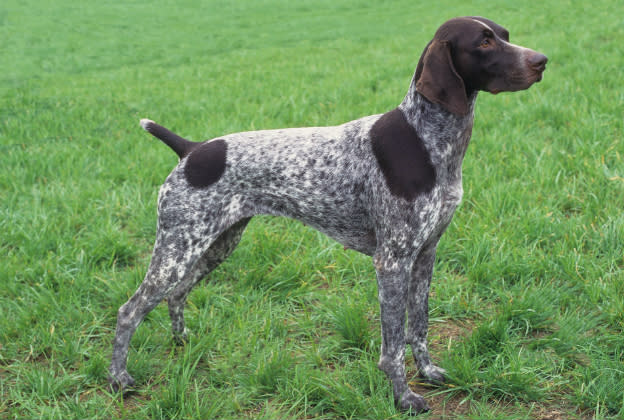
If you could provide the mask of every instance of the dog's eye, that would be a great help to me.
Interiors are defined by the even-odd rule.
[[[491,41],[488,39],[486,38],[481,41],[480,47],[485,48],[487,48],[491,46]]]

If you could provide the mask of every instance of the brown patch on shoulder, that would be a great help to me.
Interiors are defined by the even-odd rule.
[[[195,148],[189,155],[184,170],[185,176],[187,180],[193,187],[200,188],[204,188],[218,181],[225,171],[227,144],[224,139],[219,139],[206,142]]]
[[[407,121],[401,109],[396,108],[383,115],[375,122],[370,131],[373,151],[391,193],[396,196],[411,200],[420,194],[430,192],[435,184],[436,178],[436,173],[427,150],[417,132]]]

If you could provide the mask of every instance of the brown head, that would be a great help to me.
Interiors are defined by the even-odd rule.
[[[438,104],[454,114],[464,115],[469,111],[468,98],[481,89],[495,94],[504,91],[516,91],[529,88],[533,83],[540,81],[547,62],[547,56],[530,49],[509,43],[509,33],[506,29],[490,20],[479,17],[459,17],[445,22],[436,32],[433,39],[426,47],[419,61],[415,76],[416,90],[430,101]]]

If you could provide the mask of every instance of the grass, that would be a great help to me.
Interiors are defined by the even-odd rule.
[[[517,3],[443,1],[435,7],[415,2],[256,1],[154,2],[89,2],[4,0],[0,10],[0,292],[0,418],[402,418],[393,405],[390,386],[376,366],[380,342],[374,273],[370,260],[291,220],[255,217],[234,255],[190,295],[186,313],[191,336],[185,348],[174,347],[165,305],[151,312],[132,340],[128,369],[138,382],[137,392],[120,400],[107,391],[106,377],[117,311],[143,279],[155,235],[157,189],[177,161],[173,153],[141,131],[137,120],[147,116],[196,141],[234,131],[293,126],[331,125],[393,108],[403,97],[422,49],[442,21],[457,15],[484,15],[510,28],[512,41],[544,52],[550,59],[544,81],[522,93],[479,96],[472,142],[464,164],[464,200],[439,247],[431,298],[431,345],[435,358],[449,372],[449,384],[427,388],[411,375],[413,389],[425,394],[434,410],[422,418],[620,418],[624,416],[624,134],[621,45],[624,41],[624,7],[616,1],[597,0],[592,6],[570,1]],[[408,373],[416,374],[409,355]]]

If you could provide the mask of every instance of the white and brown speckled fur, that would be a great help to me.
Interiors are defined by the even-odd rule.
[[[444,370],[433,364],[427,350],[428,296],[437,245],[462,197],[461,165],[471,136],[474,106],[478,90],[523,90],[540,79],[546,60],[543,55],[508,43],[508,35],[503,28],[484,18],[456,18],[444,24],[427,47],[405,98],[397,109],[385,114],[369,116],[334,127],[297,128],[236,133],[206,143],[190,143],[149,120],[141,120],[143,127],[172,146],[182,158],[160,190],[158,201],[158,228],[152,259],[145,279],[136,292],[119,310],[109,379],[114,389],[123,389],[135,383],[126,370],[128,346],[133,333],[146,314],[165,298],[168,302],[174,338],[185,340],[183,309],[187,295],[195,284],[229,256],[236,246],[249,219],[256,214],[280,215],[297,219],[323,232],[346,246],[371,256],[376,269],[382,326],[382,345],[379,366],[391,380],[395,399],[400,408],[418,412],[429,409],[424,399],[408,388],[404,365],[405,344],[409,343],[421,375],[432,382],[444,381]],[[468,83],[468,76],[462,75],[464,89],[458,102],[432,92],[431,84],[447,84],[443,75],[432,74],[431,59],[441,45],[453,45],[447,65],[458,67],[477,64],[457,64],[462,60],[457,51],[467,47],[467,32],[496,44],[503,59],[497,65],[515,76],[506,84],[497,79],[508,77],[497,73]],[[484,52],[476,50],[488,46],[477,43],[474,60],[483,61]],[[204,157],[221,169],[203,168]],[[412,152],[417,169],[402,157]],[[394,143],[395,137],[409,147],[406,152]],[[408,318],[407,334],[404,329],[406,311]],[[405,174],[415,179],[409,182],[404,179]]]

